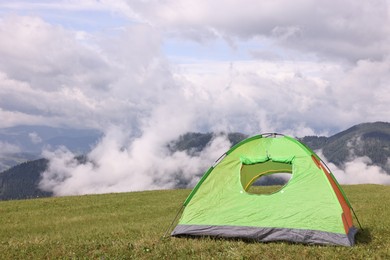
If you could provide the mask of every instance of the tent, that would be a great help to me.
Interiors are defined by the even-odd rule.
[[[325,244],[349,246],[354,245],[354,238],[357,230],[354,226],[351,212],[354,212],[345,194],[335,178],[328,168],[314,152],[302,143],[291,137],[272,133],[254,136],[243,141],[234,146],[222,156],[203,176],[184,202],[181,218],[171,234],[173,236],[209,236],[235,238],[252,239],[259,241],[288,241],[313,244]],[[291,179],[278,191],[267,195],[249,194],[248,189],[258,178],[275,173],[292,173]]]

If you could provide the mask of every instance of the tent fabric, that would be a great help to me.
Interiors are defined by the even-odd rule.
[[[178,224],[172,232],[171,236],[191,235],[246,238],[262,241],[275,241],[279,240],[306,243],[313,243],[352,246],[357,229],[353,226],[350,204],[334,176],[323,164],[317,155],[307,147],[295,139],[287,136],[267,137],[259,135],[247,139],[233,147],[207,171],[184,202],[185,207]],[[275,193],[262,195],[248,193],[247,190],[257,177],[278,172],[290,172],[292,176],[288,183]]]
[[[349,231],[347,236],[343,234],[313,230],[279,228],[263,228],[253,227],[231,226],[216,226],[194,225],[178,225],[175,229],[173,235],[176,236],[184,235],[199,236],[209,236],[233,238],[251,239],[264,242],[281,241],[289,241],[298,243],[317,244],[326,244],[333,245],[335,244],[345,246],[350,246],[354,244],[354,237],[357,231],[357,228],[352,228]]]

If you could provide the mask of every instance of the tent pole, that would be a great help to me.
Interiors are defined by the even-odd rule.
[[[172,227],[179,215],[183,209],[184,207],[184,203],[179,209],[175,217],[170,225],[166,230],[164,234],[161,238],[161,239],[165,239],[167,235],[167,234]]]
[[[351,209],[358,223],[361,230],[363,231],[365,229],[363,229],[361,224],[353,208],[351,206]]]

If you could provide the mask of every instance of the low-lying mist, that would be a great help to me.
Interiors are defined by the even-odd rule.
[[[185,151],[171,151],[167,144],[174,139],[172,134],[164,134],[164,131],[151,131],[155,128],[146,129],[140,137],[133,138],[120,128],[111,128],[91,152],[86,155],[86,160],[81,161],[76,159],[76,155],[64,148],[53,151],[46,150],[43,154],[49,161],[48,168],[42,175],[39,187],[43,190],[53,192],[55,196],[90,194],[178,188],[191,188],[195,185],[202,175],[231,145],[226,135],[215,135],[203,150],[199,153],[191,154]],[[350,156],[349,160],[339,167],[329,161],[323,156],[322,151],[317,151],[318,155],[322,158],[341,184],[362,184],[366,183],[383,184],[390,184],[390,177],[381,167],[371,164],[369,157],[358,157]]]
[[[199,179],[206,168],[210,167],[217,158],[230,148],[231,144],[225,136],[215,136],[202,152],[197,155],[190,155],[184,151],[171,152],[168,148],[167,143],[161,140],[159,134],[146,133],[139,137],[131,140],[118,129],[112,129],[88,155],[86,162],[80,163],[70,151],[64,148],[53,151],[45,151],[43,155],[49,160],[49,167],[42,175],[42,179],[40,183],[40,188],[46,191],[52,191],[56,196],[119,192],[158,189],[168,189],[180,187],[193,187]]]

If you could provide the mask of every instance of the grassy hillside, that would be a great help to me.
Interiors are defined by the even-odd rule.
[[[95,195],[0,202],[0,251],[3,259],[81,258],[148,259],[186,259],[190,258],[251,259],[300,259],[305,258],[328,259],[390,259],[390,253],[390,186],[370,185],[344,186],[346,192],[364,228],[357,236],[356,246],[351,248],[343,247],[294,244],[281,242],[267,243],[246,242],[241,240],[232,240],[201,238],[174,238],[160,239],[174,217],[179,207],[190,191],[182,190],[153,191],[100,195]]]

